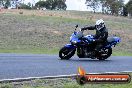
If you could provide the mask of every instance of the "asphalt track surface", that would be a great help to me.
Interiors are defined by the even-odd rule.
[[[82,59],[81,57],[80,59],[76,56],[73,57],[69,60],[59,60],[59,59],[58,55],[53,55],[35,54],[9,54],[1,53],[0,56],[0,79],[7,79],[18,78],[33,77],[48,76],[65,75],[76,74],[79,66],[83,67],[86,71],[88,73],[96,73],[113,72],[128,71],[132,71],[132,57],[128,56],[112,56],[106,60],[105,61],[93,60],[89,58]]]

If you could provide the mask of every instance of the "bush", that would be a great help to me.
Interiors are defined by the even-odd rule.
[[[21,4],[20,8],[23,9],[31,9],[31,7],[25,4]]]

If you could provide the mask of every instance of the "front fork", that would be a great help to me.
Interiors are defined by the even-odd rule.
[[[77,46],[70,44],[66,44],[64,47],[68,48],[70,51],[71,52],[75,50],[76,50]]]

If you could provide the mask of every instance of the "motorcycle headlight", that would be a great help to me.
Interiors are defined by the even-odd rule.
[[[72,44],[76,44],[78,42],[76,41],[72,41]]]

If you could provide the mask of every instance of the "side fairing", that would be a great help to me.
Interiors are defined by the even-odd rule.
[[[73,49],[77,47],[75,46],[74,46],[71,44],[67,44],[63,47],[66,47],[70,49]]]
[[[104,47],[108,48],[112,48],[111,47],[116,45],[117,44],[121,42],[121,39],[118,37],[109,37],[107,40],[106,46]]]
[[[76,41],[77,43],[80,42],[81,42],[81,39],[80,41],[77,35],[76,34],[78,33],[74,32],[70,38],[70,42],[72,42]]]

